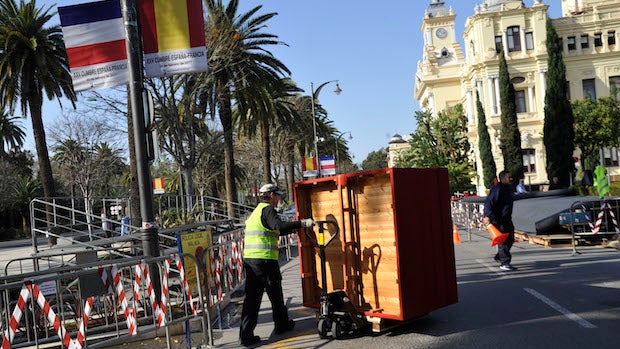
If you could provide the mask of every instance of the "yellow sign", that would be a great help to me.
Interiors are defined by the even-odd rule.
[[[192,254],[200,264],[199,269],[202,273],[201,278],[203,285],[205,285],[210,271],[210,264],[208,252],[209,249],[212,245],[212,234],[210,230],[205,231],[192,232],[177,234],[177,240],[180,252],[181,253],[185,253]],[[184,268],[187,281],[193,293],[197,291],[197,284],[196,265],[193,259],[189,258],[184,258]]]

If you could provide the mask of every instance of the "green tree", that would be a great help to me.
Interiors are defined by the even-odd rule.
[[[8,115],[6,112],[0,112],[0,158],[7,158],[8,152],[15,151],[19,151],[24,142],[25,136],[25,132],[18,121],[18,117]],[[6,144],[7,148],[5,151],[5,145]]]
[[[387,156],[388,156],[386,148],[380,148],[379,150],[370,152],[362,163],[361,166],[363,171],[366,171],[376,169],[387,168]]]
[[[620,135],[620,125],[617,120],[620,120],[620,104],[614,95],[611,97],[604,97],[594,101],[589,98],[572,102],[572,109],[575,121],[574,126],[574,143],[581,150],[584,160],[584,169],[588,169],[593,170],[595,166],[599,163],[599,150],[605,147],[609,148],[617,146]]]
[[[229,216],[234,217],[234,208],[232,203],[236,202],[235,163],[233,141],[233,123],[231,101],[234,99],[241,115],[246,114],[249,108],[254,105],[257,97],[261,95],[260,90],[268,83],[277,81],[283,73],[290,74],[289,70],[267,50],[267,46],[282,44],[275,35],[262,32],[268,20],[277,14],[271,13],[255,16],[262,6],[258,6],[243,14],[237,14],[238,0],[231,0],[225,8],[221,0],[207,0],[206,4],[208,12],[206,23],[206,41],[209,71],[205,77],[206,85],[203,93],[203,103],[210,105],[212,115],[218,114],[224,135],[225,175],[227,207]]]
[[[446,167],[449,171],[451,191],[458,191],[470,190],[472,186],[472,178],[474,171],[468,157],[470,147],[467,137],[467,120],[461,104],[440,112],[435,117],[428,111],[417,111],[415,116],[418,127],[412,135],[410,142],[411,148],[400,153],[397,165],[403,167],[428,167],[439,166]]]
[[[568,86],[566,79],[566,69],[562,54],[562,45],[557,33],[553,26],[551,19],[547,17],[546,24],[546,45],[548,56],[548,68],[546,76],[546,88],[544,112],[545,116],[543,132],[543,139],[546,151],[546,172],[550,182],[553,177],[557,177],[560,184],[568,185],[574,169],[573,153],[575,144],[574,116],[570,101],[567,96]]]
[[[30,218],[30,214],[29,205],[32,200],[40,195],[41,191],[41,184],[39,181],[26,176],[18,176],[13,184],[13,194],[12,199],[13,203],[18,209],[20,213],[22,221],[22,232],[26,235],[30,235],[30,228],[29,224]]]
[[[249,109],[246,114],[241,114],[237,108],[235,115],[238,121],[241,132],[250,137],[254,137],[258,134],[261,138],[262,158],[264,183],[272,183],[272,158],[271,149],[272,135],[271,130],[279,124],[286,126],[279,132],[285,132],[291,128],[292,122],[297,116],[290,98],[296,93],[301,91],[291,79],[284,78],[272,83],[264,86],[262,93],[258,94],[259,98],[255,106]]]
[[[497,167],[492,152],[492,147],[490,137],[486,123],[486,117],[483,106],[480,100],[478,92],[476,95],[476,100],[478,119],[478,145],[480,157],[483,169],[483,182],[486,188],[489,189],[493,186],[495,178],[497,174]]]
[[[67,97],[75,108],[76,97],[73,87],[61,29],[59,25],[44,27],[52,18],[55,13],[50,13],[50,9],[37,8],[35,0],[30,1],[20,0],[19,4],[14,0],[0,0],[0,75],[0,100],[3,106],[9,106],[12,110],[16,101],[20,102],[23,116],[30,114],[43,189],[46,197],[55,196],[55,189],[42,118],[43,91],[48,99]]]
[[[506,61],[502,51],[499,58],[499,75],[501,118],[501,133],[500,137],[501,143],[500,147],[502,151],[505,169],[509,170],[516,181],[523,178],[523,164],[521,142],[521,137],[518,125],[515,98],[515,90],[510,78]]]

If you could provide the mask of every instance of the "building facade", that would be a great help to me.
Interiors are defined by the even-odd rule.
[[[446,5],[446,1],[432,0],[428,7],[423,20],[424,51],[416,72],[414,86],[414,98],[419,101],[422,109],[436,113],[459,103],[463,105],[468,118],[468,136],[476,166],[478,179],[482,179],[482,166],[478,153],[478,141],[476,99],[478,95],[485,111],[488,130],[492,140],[492,149],[498,170],[504,168],[500,147],[501,113],[499,91],[499,54],[504,51],[509,72],[515,91],[515,101],[523,151],[525,184],[548,184],[543,136],[545,90],[547,65],[546,38],[546,22],[548,5],[541,0],[534,0],[529,8],[521,0],[487,0],[475,6],[475,14],[467,18],[462,35],[465,48],[461,48],[454,25],[456,15]],[[620,16],[614,16],[620,9],[620,0],[562,0],[562,17],[551,20],[563,44],[563,53],[569,85],[568,93],[571,100],[608,96],[613,86],[620,87],[620,45],[617,41],[616,29],[620,27]],[[617,149],[604,149],[602,159],[612,175],[620,175]],[[475,180],[479,193],[485,193],[480,180]]]

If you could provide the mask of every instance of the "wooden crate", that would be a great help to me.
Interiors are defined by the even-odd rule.
[[[335,220],[339,226],[340,234],[326,250],[327,290],[344,289],[358,309],[370,316],[394,320],[407,320],[421,316],[441,307],[457,302],[457,293],[449,198],[448,170],[442,168],[422,169],[409,169],[391,168],[302,181],[295,184],[295,199],[299,217],[311,217],[316,220]],[[317,250],[304,234],[300,234],[300,258],[304,306],[318,307],[321,293],[320,261]],[[312,235],[319,231],[314,226]]]

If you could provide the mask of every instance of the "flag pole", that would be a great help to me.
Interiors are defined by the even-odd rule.
[[[152,183],[146,147],[146,135],[143,99],[143,72],[141,43],[139,29],[139,18],[136,0],[121,0],[124,23],[127,38],[126,42],[129,76],[129,92],[133,124],[133,128],[135,143],[137,176],[139,190],[141,218],[142,220],[141,235],[144,257],[154,257],[159,256],[158,230],[154,217]],[[158,282],[159,278],[151,274],[153,282]],[[151,273],[157,272],[157,268],[150,268]],[[154,287],[156,292],[160,292],[160,287]]]

